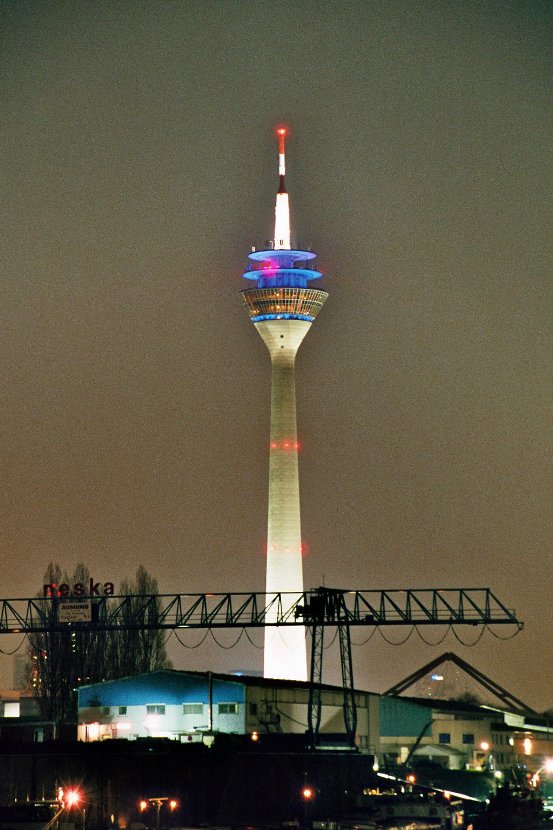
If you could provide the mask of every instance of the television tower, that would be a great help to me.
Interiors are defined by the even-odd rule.
[[[322,273],[312,268],[316,253],[291,248],[289,205],[285,182],[285,128],[280,126],[277,130],[279,145],[279,188],[276,196],[274,241],[272,249],[259,251],[253,250],[248,257],[250,263],[242,277],[256,281],[257,287],[243,291],[241,295],[250,317],[268,349],[272,368],[266,591],[268,606],[276,593],[291,592],[290,604],[303,590],[302,549],[298,465],[299,444],[297,435],[295,389],[295,360],[298,349],[328,295],[325,291],[308,288],[309,281],[322,277]],[[305,627],[299,626],[285,629],[271,626],[265,628],[264,677],[307,680]],[[277,607],[268,611],[267,620],[276,620]]]

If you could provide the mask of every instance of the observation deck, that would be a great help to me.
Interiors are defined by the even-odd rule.
[[[291,319],[312,322],[316,317],[328,295],[326,291],[309,288],[309,282],[323,276],[321,272],[311,267],[317,255],[310,251],[283,249],[272,249],[260,251],[254,251],[247,256],[251,263],[243,274],[244,279],[256,281],[258,287],[240,292],[251,319],[254,323],[269,320]]]

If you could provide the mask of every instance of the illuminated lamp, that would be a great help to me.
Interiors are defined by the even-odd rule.
[[[74,808],[80,803],[81,799],[81,794],[79,790],[75,789],[69,789],[66,793],[64,799],[65,805],[69,808]]]

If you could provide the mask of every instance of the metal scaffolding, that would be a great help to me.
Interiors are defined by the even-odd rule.
[[[183,594],[136,596],[54,596],[0,600],[0,634],[49,632],[71,628],[99,630],[214,628],[249,628],[270,625],[282,626],[322,624],[333,626],[362,626],[366,627],[408,625],[422,626],[443,625],[512,625],[522,628],[514,610],[508,608],[487,588],[471,588],[364,590],[350,590],[319,588],[297,594],[277,593],[267,596],[264,592]]]

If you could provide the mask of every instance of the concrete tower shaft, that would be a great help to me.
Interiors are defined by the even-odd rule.
[[[276,592],[303,591],[302,537],[301,530],[297,426],[296,417],[295,368],[296,352],[312,323],[296,320],[274,320],[256,323],[256,327],[268,349],[271,357],[272,373],[267,546],[266,590],[268,599]],[[307,680],[305,628],[299,627],[281,634],[278,628],[266,629],[264,656],[264,677],[285,677],[302,680]],[[276,619],[277,608],[269,612],[269,619]]]

